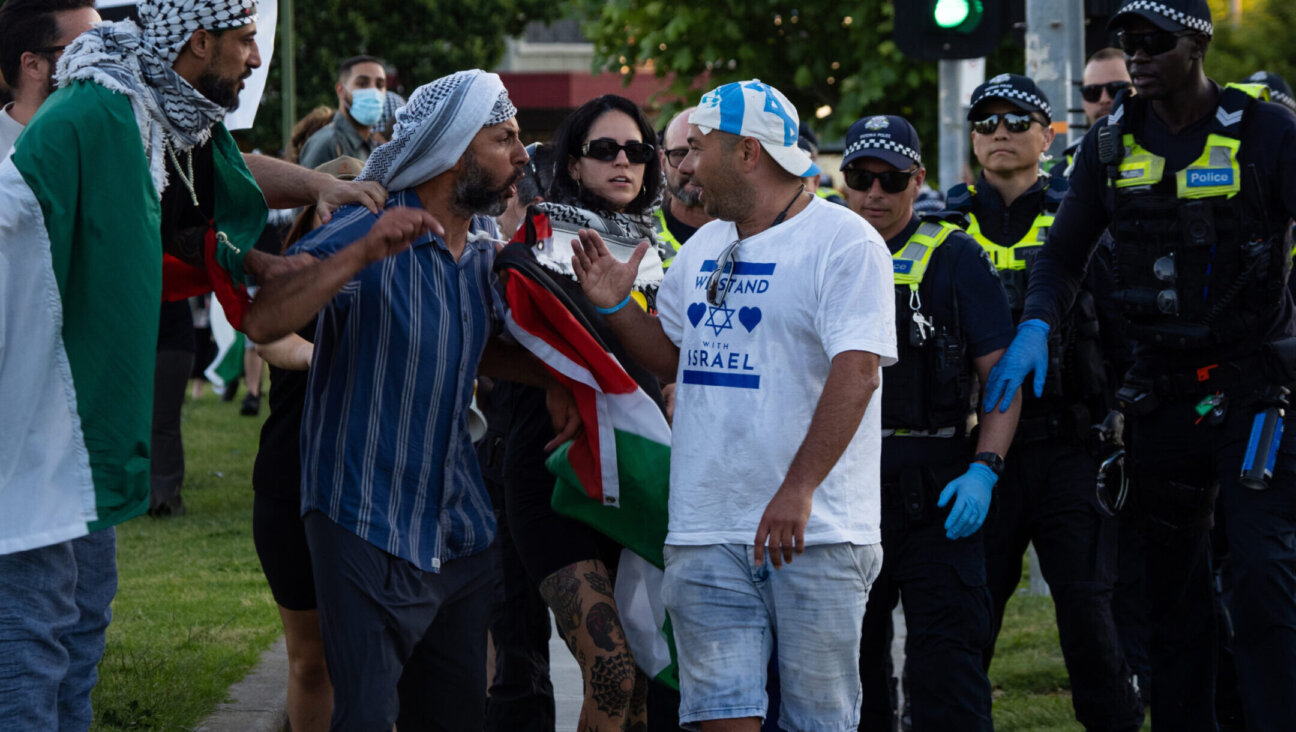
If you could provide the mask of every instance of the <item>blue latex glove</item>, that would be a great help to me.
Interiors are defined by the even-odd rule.
[[[1007,412],[1018,389],[1030,373],[1034,372],[1034,390],[1036,397],[1042,396],[1048,365],[1048,346],[1047,342],[1050,326],[1042,320],[1033,319],[1020,323],[1017,334],[1002,356],[991,370],[985,390],[984,411],[989,413],[998,403],[1000,412]]]
[[[986,517],[990,505],[992,490],[999,477],[986,464],[975,462],[970,464],[966,473],[947,484],[938,500],[938,507],[945,507],[953,497],[957,497],[944,525],[948,539],[955,540],[970,536],[980,528]]]

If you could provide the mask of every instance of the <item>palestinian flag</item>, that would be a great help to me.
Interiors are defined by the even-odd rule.
[[[51,95],[18,139],[11,156],[0,167],[0,342],[0,555],[66,541],[142,514],[148,507],[153,378],[163,286],[163,258],[159,198],[130,99],[93,82],[77,81]],[[217,220],[239,219],[223,229],[236,247],[250,247],[264,222],[264,201],[257,192],[260,210],[229,205],[228,190],[241,184],[228,177],[217,183]],[[217,174],[248,175],[227,132],[219,126],[214,133]],[[241,282],[241,257],[233,258],[231,247],[222,257],[220,276]]]
[[[244,372],[244,360],[246,341],[244,334],[235,329],[229,322],[219,299],[213,298],[210,304],[210,327],[217,351],[212,361],[204,370],[204,376],[213,384],[214,390],[218,395],[224,396],[227,389],[236,384],[237,380]]]
[[[512,336],[536,356],[572,391],[585,426],[580,436],[555,450],[546,463],[557,478],[552,501],[554,510],[587,523],[627,548],[619,566],[615,592],[621,619],[637,663],[651,676],[678,689],[678,679],[668,621],[659,597],[666,535],[670,448],[670,430],[657,401],[631,376],[604,342],[583,298],[573,298],[569,289],[575,284],[540,267],[524,244],[512,244],[499,255],[496,267],[507,274],[506,297],[510,310],[506,323]]]

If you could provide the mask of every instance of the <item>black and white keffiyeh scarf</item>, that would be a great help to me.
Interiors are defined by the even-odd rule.
[[[397,110],[392,139],[372,152],[359,179],[377,181],[390,191],[404,190],[431,179],[451,168],[461,157],[480,128],[501,123],[515,116],[516,111],[498,75],[477,69],[455,73],[418,87],[404,106]]]
[[[79,80],[88,80],[130,98],[157,194],[161,195],[167,184],[165,158],[168,143],[180,153],[206,142],[213,126],[223,120],[226,110],[201,94],[170,67],[195,30],[224,30],[256,22],[256,0],[142,0],[138,6],[144,31],[131,20],[98,24],[70,44],[59,62],[55,81],[61,87]]]
[[[581,229],[591,229],[599,232],[612,255],[620,261],[628,261],[640,241],[648,240],[652,245],[640,265],[634,286],[635,290],[655,292],[663,280],[662,249],[664,245],[656,234],[655,219],[652,214],[634,214],[597,211],[574,205],[546,201],[532,206],[529,216],[545,215],[553,235],[537,239],[532,248],[538,262],[546,268],[574,279],[575,275],[571,262],[573,251],[571,241],[577,237],[576,232]]]

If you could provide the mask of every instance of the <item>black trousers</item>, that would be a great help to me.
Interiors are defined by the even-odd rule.
[[[1212,593],[1209,530],[1217,498],[1222,511],[1222,529],[1228,541],[1228,559],[1222,570],[1223,598],[1234,633],[1232,648],[1248,731],[1290,730],[1296,718],[1296,419],[1288,418],[1274,473],[1267,490],[1257,491],[1241,487],[1238,479],[1254,413],[1235,395],[1230,410],[1220,425],[1198,420],[1194,398],[1163,402],[1153,413],[1130,421],[1133,479],[1139,491],[1137,509],[1145,527],[1150,609],[1152,677],[1152,717],[1155,728],[1170,730],[1215,730],[1214,701],[1218,628]]]
[[[1077,720],[1089,730],[1138,730],[1142,723],[1142,709],[1131,682],[1131,673],[1121,650],[1112,613],[1112,595],[1116,574],[1116,523],[1099,512],[1096,501],[1096,464],[1081,445],[1072,441],[1053,439],[1014,445],[1003,476],[995,488],[995,503],[984,526],[989,582],[995,610],[994,637],[997,641],[1006,605],[1020,581],[1023,554],[1030,542],[1035,546],[1055,604],[1060,643],[1070,680]],[[985,666],[988,670],[994,649],[993,643],[985,651]]]
[[[982,650],[990,640],[992,609],[986,579],[981,532],[954,542],[945,537],[943,518],[910,528],[904,526],[904,509],[882,510],[884,562],[882,573],[871,589],[865,617],[861,645],[861,675],[863,690],[860,730],[898,729],[890,677],[891,614],[899,598],[903,598],[907,635],[903,675],[913,730],[992,730],[990,682],[982,665]],[[902,528],[887,530],[887,524],[900,524]]]
[[[863,693],[859,730],[899,730],[891,668],[892,614],[898,600],[903,600],[906,626],[905,668],[893,670],[903,675],[913,732],[952,730],[992,730],[990,683],[982,664],[982,651],[991,639],[992,611],[981,531],[956,542],[946,538],[944,524],[949,508],[939,509],[936,504],[941,488],[967,468],[966,442],[891,437],[883,445],[882,571],[870,591],[863,623],[860,670]],[[921,510],[906,509],[906,492],[921,495]],[[894,449],[897,441],[926,443],[920,451]]]
[[[495,655],[494,675],[491,681],[484,728],[486,732],[555,732],[555,705],[550,674],[549,645],[551,626],[548,609],[526,572],[509,528],[506,512],[497,507],[498,535],[492,551],[496,553],[499,571],[495,578],[490,613],[490,633]],[[492,496],[498,492],[492,487]]]
[[[150,511],[156,512],[164,508],[173,514],[182,508],[181,492],[185,471],[185,464],[181,431],[181,410],[194,360],[194,352],[179,350],[163,350],[156,353],[151,441],[150,483],[151,487]]]
[[[446,562],[439,573],[423,572],[407,561],[386,553],[314,510],[304,517],[316,586],[321,634],[335,700],[330,730],[365,732],[391,729],[394,723],[403,732],[426,730],[449,732],[482,729],[486,696],[485,649],[494,560],[490,551]]]
[[[490,612],[490,634],[495,656],[494,675],[490,682],[484,732],[555,732],[555,706],[550,671],[549,647],[551,624],[548,609],[524,566],[509,522],[501,471],[509,427],[507,405],[498,405],[494,389],[482,384],[478,393],[478,404],[487,419],[488,432],[476,445],[477,457],[492,501],[498,528],[492,551],[496,553],[498,570],[494,581]]]

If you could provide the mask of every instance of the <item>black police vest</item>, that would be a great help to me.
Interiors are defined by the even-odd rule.
[[[1044,392],[1045,398],[1057,401],[1073,402],[1105,396],[1107,382],[1099,335],[1097,307],[1092,293],[1082,289],[1077,294],[1076,302],[1061,323],[1051,329],[1049,339],[1049,363]],[[969,219],[968,233],[990,254],[1007,293],[1014,320],[1021,320],[1031,269],[1047,238],[1047,234],[1068,187],[1067,180],[1060,176],[1049,176],[1041,210],[1027,233],[1020,241],[1006,245],[992,241],[983,234],[974,214],[976,190],[974,186],[961,184],[950,189],[948,203],[951,209],[964,213]],[[1027,412],[1036,412],[1034,394],[1026,394]]]
[[[1261,339],[1284,292],[1290,267],[1290,227],[1273,230],[1242,203],[1243,172],[1237,160],[1243,130],[1256,100],[1244,90],[1225,87],[1221,93],[1212,128],[1201,155],[1181,171],[1166,172],[1166,160],[1149,152],[1137,142],[1146,122],[1147,103],[1123,93],[1116,100],[1106,128],[1100,131],[1100,161],[1106,165],[1112,216],[1111,231],[1116,243],[1114,261],[1116,290],[1112,295],[1130,323],[1129,333],[1136,341],[1172,349],[1193,349]]]
[[[949,429],[951,436],[963,433],[971,410],[971,374],[965,358],[966,350],[958,312],[958,303],[952,280],[948,292],[939,298],[932,280],[925,277],[929,264],[949,235],[960,228],[933,216],[926,216],[903,247],[892,256],[895,282],[898,364],[884,371],[885,386],[882,392],[882,426],[888,430],[934,433]]]

